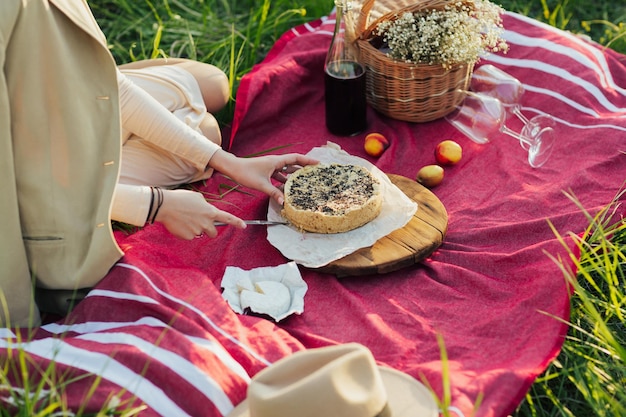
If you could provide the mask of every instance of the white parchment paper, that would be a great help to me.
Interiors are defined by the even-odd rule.
[[[268,227],[267,240],[287,258],[308,268],[318,268],[352,253],[361,248],[370,246],[381,238],[406,225],[418,209],[417,204],[406,196],[398,187],[394,185],[382,171],[365,159],[351,155],[343,150],[336,144],[330,142],[325,146],[313,148],[308,155],[324,163],[335,163],[359,165],[367,168],[380,181],[383,200],[381,214],[371,222],[361,227],[345,233],[329,234],[321,234],[301,231],[294,227],[283,225],[272,226]],[[268,210],[268,220],[284,220],[280,214],[281,208],[278,204],[271,200]]]
[[[304,310],[304,297],[309,287],[303,279],[295,262],[291,262],[273,267],[260,267],[249,270],[245,270],[238,267],[228,266],[225,271],[221,283],[223,290],[222,296],[234,311],[240,314],[245,313],[240,302],[240,291],[239,286],[245,286],[245,283],[253,283],[263,281],[275,281],[280,282],[285,285],[289,289],[291,297],[291,304],[289,308],[280,314],[275,316],[267,312],[260,311],[256,312],[270,315],[277,322],[293,314],[301,314]]]

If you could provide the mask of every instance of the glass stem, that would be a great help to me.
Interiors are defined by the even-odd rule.
[[[502,125],[500,129],[501,132],[510,136],[517,139],[523,144],[530,146],[533,144],[531,140],[527,137],[516,132],[504,125]]]
[[[516,116],[525,124],[529,124],[529,119],[524,115],[523,114],[520,109],[519,106],[516,106],[513,111]]]

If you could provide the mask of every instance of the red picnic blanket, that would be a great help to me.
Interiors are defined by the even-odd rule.
[[[286,145],[277,152],[303,152],[332,140],[351,154],[368,159],[384,172],[414,178],[420,166],[434,163],[433,149],[441,139],[454,139],[464,147],[464,159],[446,171],[444,182],[432,190],[445,206],[450,219],[443,245],[424,262],[389,274],[342,278],[299,267],[307,286],[304,314],[292,316],[276,324],[262,318],[235,314],[221,296],[220,282],[228,265],[246,269],[280,265],[289,261],[267,241],[265,227],[250,227],[244,231],[224,227],[216,239],[177,240],[156,224],[132,234],[117,232],[117,238],[126,255],[67,319],[40,327],[23,347],[42,368],[55,359],[61,376],[89,375],[65,386],[68,403],[74,407],[85,402],[87,410],[98,409],[118,391],[120,400],[146,404],[145,416],[221,416],[244,398],[249,378],[274,361],[297,350],[347,342],[359,342],[370,348],[379,363],[427,380],[438,395],[442,395],[442,365],[436,334],[441,334],[448,351],[453,405],[468,417],[479,394],[484,396],[477,416],[504,417],[515,409],[536,377],[558,353],[568,328],[559,319],[568,319],[568,293],[563,274],[549,256],[567,256],[548,222],[561,234],[582,232],[588,221],[564,192],[574,194],[591,213],[610,202],[626,179],[626,57],[581,38],[509,12],[503,19],[511,52],[483,59],[520,79],[527,90],[522,103],[527,115],[550,113],[557,119],[557,144],[551,159],[540,169],[529,168],[525,152],[516,141],[502,134],[487,145],[476,145],[443,120],[416,125],[389,119],[369,109],[367,133],[351,138],[333,137],[324,127],[323,64],[333,27],[332,16],[295,28],[281,37],[265,60],[241,80],[229,150],[243,156]],[[205,184],[195,184],[213,198],[216,205],[247,219],[265,218],[269,198],[254,192],[224,192],[228,180],[217,174]],[[379,159],[368,158],[363,149],[363,135],[374,130],[385,135],[392,144]],[[8,329],[0,337],[4,355],[18,342]],[[93,381],[99,386],[90,394]]]

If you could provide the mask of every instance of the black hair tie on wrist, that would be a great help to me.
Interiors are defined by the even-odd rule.
[[[151,193],[151,198],[148,212],[145,223],[149,223],[150,221],[151,216],[153,207],[154,205],[154,189],[151,185],[150,189]]]
[[[150,223],[153,224],[163,203],[164,199],[163,190],[159,187],[154,187],[155,190],[156,188],[158,200],[157,198],[157,203],[155,211],[151,219]]]

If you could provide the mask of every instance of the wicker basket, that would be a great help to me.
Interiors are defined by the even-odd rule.
[[[463,100],[465,95],[463,91],[467,90],[474,65],[462,63],[447,69],[440,65],[416,64],[402,62],[394,60],[378,49],[372,34],[379,22],[396,18],[406,11],[435,10],[443,8],[451,0],[418,0],[418,3],[402,4],[402,0],[392,2],[381,0],[365,0],[358,13],[354,26],[354,31],[347,37],[353,37],[359,56],[359,61],[366,67],[367,102],[381,113],[395,119],[412,122],[428,122],[445,116],[453,111]]]

